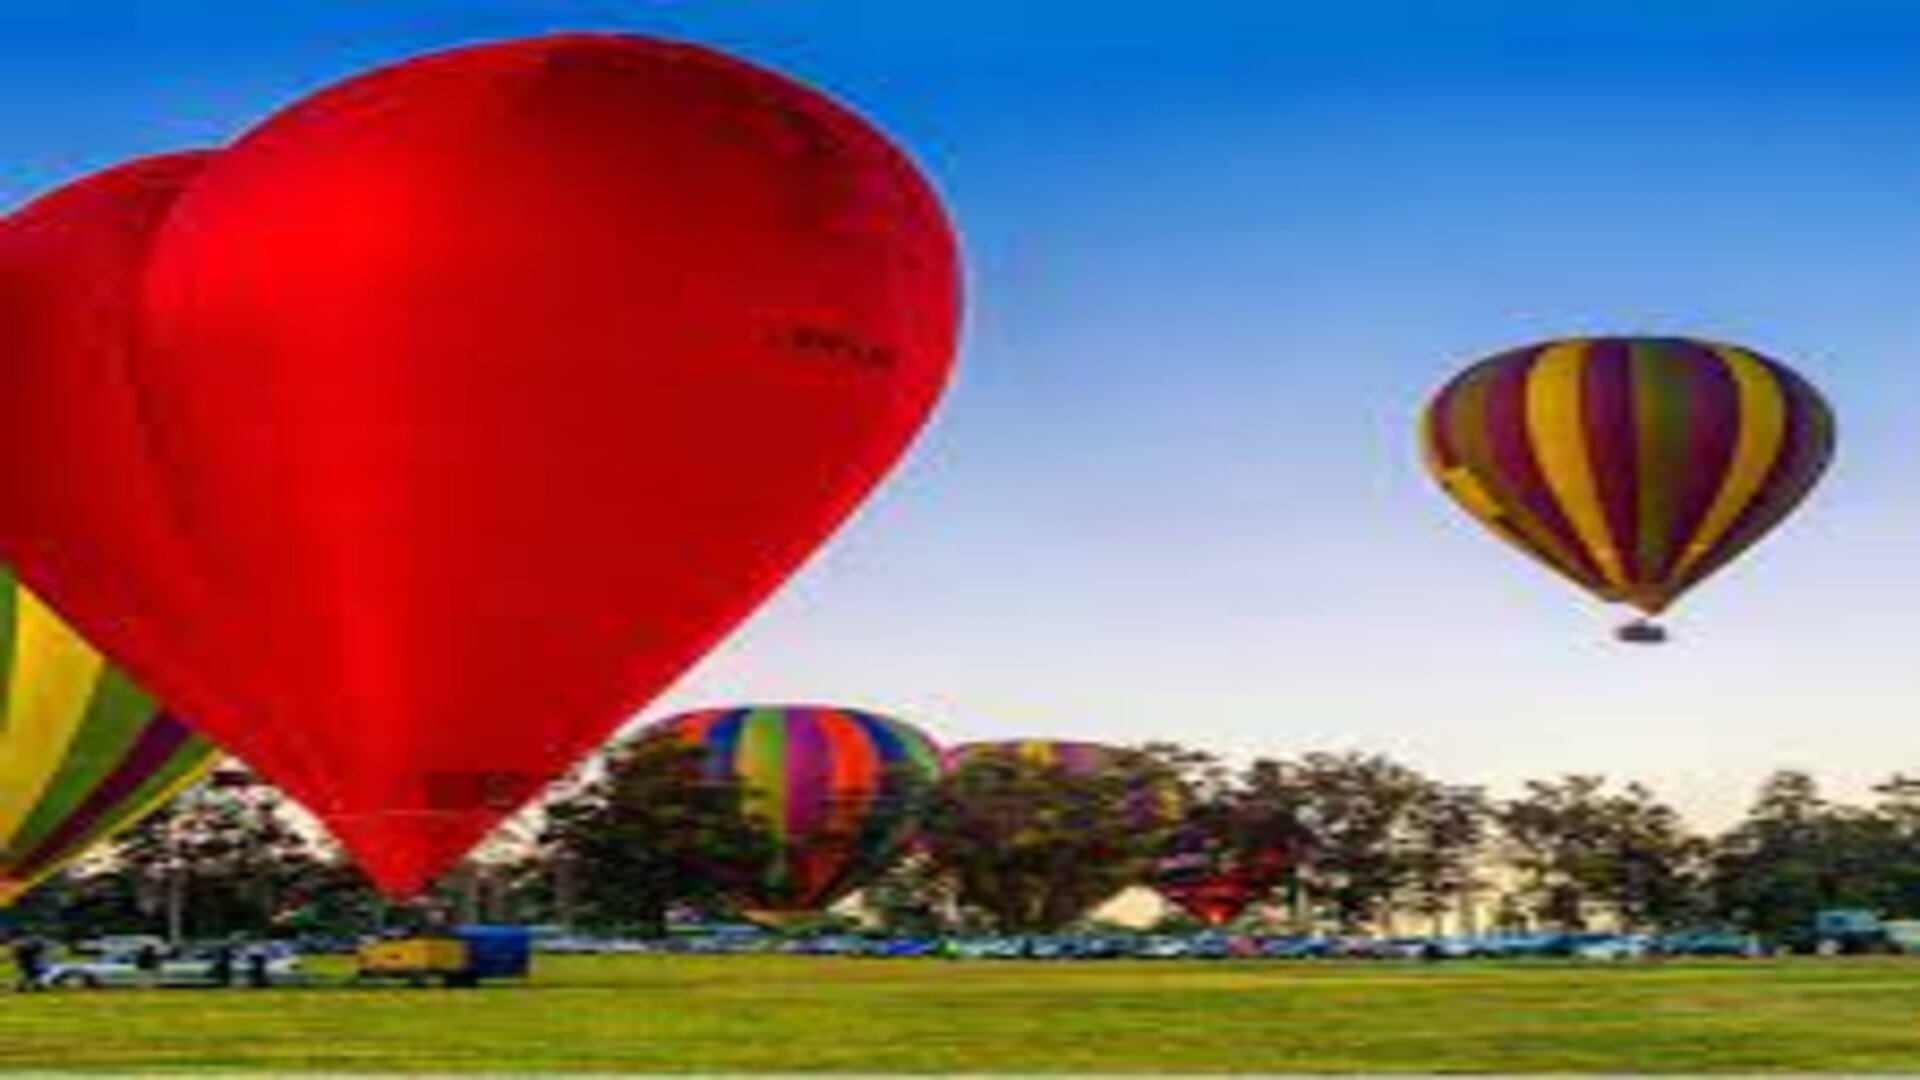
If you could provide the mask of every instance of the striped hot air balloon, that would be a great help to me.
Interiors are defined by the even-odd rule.
[[[1829,464],[1835,445],[1833,414],[1815,388],[1785,365],[1742,347],[1678,337],[1594,337],[1557,340],[1497,355],[1467,369],[1436,395],[1423,418],[1423,445],[1428,466],[1450,496],[1491,530],[1605,601],[1627,604],[1653,617],[1759,540],[1802,502]],[[1621,633],[1628,640],[1659,640],[1660,631],[1641,621]]]
[[[0,908],[8,905],[36,884],[110,836],[134,824],[206,773],[219,755],[213,745],[164,713],[9,574],[0,573],[0,798]]]
[[[777,843],[776,859],[764,879],[742,889],[742,897],[760,918],[772,921],[821,909],[882,873],[905,849],[917,826],[918,790],[939,778],[941,755],[928,735],[902,721],[854,709],[820,706],[778,705],[710,709],[671,717],[650,727],[646,737],[675,737],[705,748],[705,768],[717,779],[745,784],[749,810],[765,821]]]

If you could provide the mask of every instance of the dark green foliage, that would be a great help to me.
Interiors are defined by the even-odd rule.
[[[707,909],[726,907],[741,884],[759,879],[776,850],[772,836],[743,810],[744,787],[703,776],[701,748],[672,740],[642,738],[609,754],[601,778],[547,806],[547,856],[565,921],[593,927],[630,929],[654,937],[665,934],[669,912],[681,905]]]
[[[1716,842],[1711,886],[1717,911],[1725,920],[1795,946],[1807,944],[1816,913],[1830,908],[1864,908],[1892,918],[1920,916],[1920,803],[1915,782],[1899,775],[1879,787],[1880,804],[1870,807],[1844,806],[1824,799],[1811,775],[1785,770],[1768,778],[1744,821]]]
[[[1129,885],[1144,882],[1178,823],[1185,763],[1176,755],[1151,748],[1117,753],[1106,767],[1080,773],[1012,757],[988,757],[967,761],[943,778],[931,795],[923,829],[923,846],[934,867],[950,884],[956,905],[1003,933],[1045,932],[1066,926]]]
[[[1524,877],[1523,897],[1535,919],[1556,929],[1580,930],[1599,917],[1628,929],[1661,929],[1695,922],[1701,913],[1702,873],[1707,844],[1688,830],[1676,811],[1637,783],[1614,791],[1601,776],[1571,775],[1554,780],[1529,782],[1525,796],[1501,804],[1497,816],[1512,862]]]
[[[1294,762],[1256,762],[1247,781],[1250,797],[1267,808],[1274,821],[1291,823],[1301,837],[1305,851],[1298,882],[1299,895],[1315,917],[1350,933],[1378,924],[1387,911],[1404,905],[1431,915],[1446,909],[1474,885],[1473,870],[1484,830],[1484,807],[1478,790],[1443,785],[1409,767],[1380,756],[1351,754],[1309,754]]]

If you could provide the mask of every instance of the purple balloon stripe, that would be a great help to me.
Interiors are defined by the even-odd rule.
[[[1801,503],[1828,466],[1834,445],[1831,413],[1817,391],[1794,373],[1773,361],[1765,361],[1777,384],[1786,413],[1782,444],[1765,480],[1712,553],[1688,578],[1688,586],[1699,583],[1760,540]]]
[[[826,824],[828,806],[833,794],[831,771],[831,747],[823,725],[829,722],[824,709],[808,708],[787,713],[787,733],[785,763],[786,781],[786,802],[782,810],[787,840],[813,835]]]
[[[1541,466],[1527,414],[1528,388],[1543,347],[1514,354],[1500,366],[1487,389],[1484,411],[1485,433],[1492,460],[1485,465],[1493,470],[1502,492],[1530,517],[1532,522],[1555,540],[1567,556],[1561,558],[1531,542],[1527,543],[1556,564],[1571,559],[1577,572],[1590,582],[1603,583],[1606,579],[1558,499]]]
[[[1638,459],[1638,434],[1634,394],[1631,345],[1626,339],[1604,338],[1589,341],[1584,358],[1582,408],[1589,458],[1602,510],[1627,583],[1645,583],[1639,564]]]
[[[1740,389],[1726,362],[1709,348],[1685,339],[1673,339],[1662,344],[1678,362],[1683,362],[1687,373],[1688,422],[1686,463],[1671,524],[1667,565],[1649,570],[1650,579],[1670,581],[1687,547],[1693,542],[1724,485],[1737,450],[1741,420]]]
[[[90,837],[91,831],[109,822],[110,815],[124,808],[124,802],[144,784],[170,763],[173,757],[192,737],[187,727],[162,714],[144,728],[124,759],[57,828],[52,831],[21,862],[15,873],[22,878],[32,876]]]

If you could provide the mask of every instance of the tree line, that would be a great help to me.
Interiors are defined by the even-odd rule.
[[[1640,932],[1718,926],[1789,942],[1807,933],[1818,910],[1865,907],[1889,917],[1920,917],[1920,779],[1893,775],[1863,805],[1830,801],[1807,772],[1781,771],[1766,779],[1743,819],[1717,835],[1697,831],[1648,787],[1579,773],[1528,782],[1510,798],[1443,781],[1380,754],[1316,753],[1231,766],[1206,753],[1165,744],[1118,752],[1105,768],[1080,774],[1014,759],[972,763],[906,794],[921,825],[914,842],[859,894],[865,918],[892,932],[1039,932],[1074,926],[1125,887],[1154,884],[1171,851],[1201,850],[1223,864],[1270,866],[1248,918],[1274,930],[1350,932],[1615,928]],[[150,931],[184,937],[358,935],[434,911],[440,918],[544,924],[640,935],[661,935],[675,917],[732,918],[735,886],[781,856],[778,843],[750,812],[750,792],[707,776],[695,748],[645,740],[617,746],[494,839],[414,905],[384,902],[326,839],[273,789],[228,769],[85,862],[40,887],[4,916],[15,924],[72,937]]]

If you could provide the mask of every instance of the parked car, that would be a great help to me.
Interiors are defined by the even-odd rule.
[[[824,956],[850,956],[862,954],[866,949],[866,942],[857,936],[847,935],[823,935],[798,939],[787,950],[801,955]]]
[[[1298,959],[1321,958],[1328,955],[1330,944],[1325,938],[1301,935],[1289,935],[1262,939],[1259,944],[1259,951],[1262,956],[1283,959]]]
[[[1882,925],[1888,950],[1911,955],[1920,952],[1920,920],[1897,919],[1884,921]]]
[[[1024,947],[1021,939],[995,936],[980,936],[976,937],[959,937],[948,939],[943,945],[942,954],[953,958],[966,959],[1015,959],[1024,955]]]
[[[915,938],[892,938],[872,941],[868,943],[864,955],[886,958],[895,958],[918,957],[932,955],[938,943],[930,940]]]
[[[1123,936],[1107,934],[1098,934],[1072,938],[1073,953],[1076,958],[1085,959],[1110,959],[1126,957],[1134,954],[1135,944],[1133,940]]]
[[[125,950],[121,941],[96,956],[82,957],[51,964],[42,980],[48,986],[70,988],[94,988],[124,986],[214,986],[217,982],[217,945],[196,946],[163,952],[158,971],[142,972],[137,962],[139,948]],[[301,973],[298,953],[283,943],[261,943],[240,948],[231,963],[230,982],[243,982],[247,950],[264,950],[267,954],[266,976],[273,982],[295,981]]]
[[[1479,947],[1483,956],[1500,959],[1512,959],[1545,957],[1554,955],[1562,935],[1539,933],[1501,933],[1479,939]]]
[[[1376,957],[1374,942],[1367,938],[1348,936],[1328,938],[1326,956],[1333,959],[1367,959]]]
[[[1493,954],[1485,938],[1469,935],[1452,935],[1432,938],[1429,942],[1432,954],[1439,959],[1454,960],[1484,958]]]
[[[1186,956],[1198,959],[1226,959],[1232,956],[1232,940],[1227,935],[1215,933],[1197,935],[1188,939]]]
[[[1889,952],[1894,948],[1887,928],[1877,912],[1864,909],[1830,909],[1817,912],[1814,923],[1812,950],[1821,955],[1852,955]]]
[[[1020,956],[1030,959],[1061,959],[1070,957],[1069,949],[1062,939],[1049,936],[1029,935],[1019,939],[1020,947]]]
[[[609,944],[601,939],[579,935],[556,935],[535,938],[533,944],[535,950],[542,953],[560,955],[594,955],[610,951]]]
[[[1155,935],[1144,940],[1134,954],[1137,958],[1148,959],[1182,959],[1191,955],[1190,946],[1186,939],[1168,935]]]
[[[1649,954],[1650,942],[1644,936],[1604,933],[1572,933],[1563,936],[1555,947],[1555,951],[1570,958],[1601,961],[1615,961],[1642,958]]]
[[[1408,936],[1401,936],[1378,940],[1375,944],[1374,954],[1377,958],[1404,960],[1438,958],[1437,948],[1432,940],[1428,938]]]
[[[1660,955],[1698,957],[1757,957],[1765,955],[1765,951],[1758,939],[1752,935],[1728,931],[1700,930],[1666,934],[1654,940],[1654,951]]]

